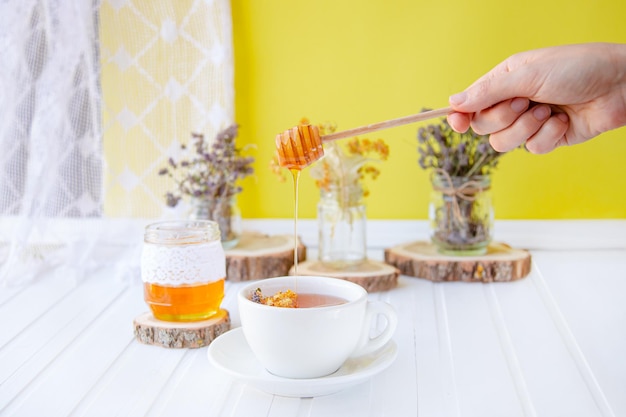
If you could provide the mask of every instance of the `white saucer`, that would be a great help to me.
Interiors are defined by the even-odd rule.
[[[313,397],[331,394],[363,382],[387,368],[395,359],[397,355],[397,346],[392,340],[377,352],[356,358],[348,359],[341,368],[334,373],[325,377],[310,379],[294,379],[275,376],[264,369],[252,352],[243,334],[240,326],[221,335],[210,344],[208,350],[208,359],[213,366],[238,379],[246,382],[267,393],[289,397]]]

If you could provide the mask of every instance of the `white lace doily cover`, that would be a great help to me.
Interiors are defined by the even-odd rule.
[[[199,244],[166,246],[148,243],[144,243],[141,260],[141,273],[143,282],[171,286],[178,286],[186,284],[196,284],[214,282],[226,277],[225,255],[220,241]]]

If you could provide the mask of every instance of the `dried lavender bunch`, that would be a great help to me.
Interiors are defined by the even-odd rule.
[[[265,298],[262,293],[262,290],[259,288],[257,288],[253,293],[250,299],[251,299],[251,301],[258,303],[263,303],[263,299]]]
[[[168,166],[161,169],[158,175],[168,175],[176,182],[176,190],[166,193],[166,202],[168,206],[175,207],[184,196],[217,200],[227,200],[243,190],[235,182],[252,174],[254,158],[241,156],[242,150],[236,147],[235,140],[238,133],[238,124],[233,124],[217,134],[216,138],[210,146],[206,141],[203,134],[192,133],[191,147],[194,153],[189,157],[176,162],[172,157],[168,161]],[[184,152],[189,153],[186,145],[182,143],[181,148]]]
[[[419,129],[417,134],[419,158],[419,165],[424,169],[433,169],[433,197],[430,213],[433,232],[431,237],[440,250],[446,253],[478,253],[484,251],[491,238],[492,216],[491,205],[484,193],[489,189],[489,179],[480,176],[487,176],[496,168],[500,158],[504,153],[497,152],[490,146],[488,136],[475,133],[471,128],[466,133],[458,133],[452,129],[444,117],[439,123],[428,125]]]
[[[470,128],[466,133],[458,133],[452,129],[444,117],[438,124],[432,124],[419,128],[417,137],[419,158],[418,163],[422,169],[441,169],[445,171],[452,177],[470,177],[476,175],[487,175],[497,166],[499,159],[503,154],[496,151],[490,146],[488,135],[478,135]]]

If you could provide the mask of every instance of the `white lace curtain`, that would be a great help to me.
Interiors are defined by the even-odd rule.
[[[234,121],[233,61],[230,5],[227,0],[160,0],[156,2],[137,0],[5,0],[0,3],[0,179],[0,283],[11,284],[25,282],[55,269],[76,279],[102,262],[120,262],[120,274],[133,274],[136,258],[128,248],[119,251],[127,257],[105,257],[101,245],[136,247],[141,240],[141,228],[130,238],[115,233],[116,227],[128,234],[128,229],[118,225],[131,218],[154,219],[166,215],[163,194],[170,185],[157,175],[158,168],[188,139],[190,132],[201,132],[210,137]]]

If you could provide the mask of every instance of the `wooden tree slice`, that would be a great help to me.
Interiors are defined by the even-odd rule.
[[[245,232],[236,246],[226,251],[226,276],[228,280],[236,282],[288,275],[289,269],[294,265],[294,235],[268,235],[256,232]],[[298,238],[298,262],[306,260],[306,248]]]
[[[384,263],[371,260],[366,260],[365,262],[352,266],[340,269],[330,267],[318,261],[309,261],[298,264],[298,275],[304,275],[325,276],[338,278],[353,282],[362,286],[369,292],[383,291],[391,289],[397,286],[399,270],[392,266]],[[288,274],[292,275],[295,273],[293,266]]]
[[[159,320],[154,317],[151,312],[146,312],[135,318],[133,323],[134,327],[134,335],[139,342],[150,345],[155,345],[170,348],[197,348],[209,345],[215,338],[229,330],[231,324],[228,310],[222,309],[217,314],[217,316],[208,320],[193,322],[168,322]]]
[[[395,266],[405,275],[427,279],[433,281],[502,282],[511,281],[523,278],[529,274],[531,265],[531,254],[527,251],[513,248],[503,243],[490,243],[486,254],[478,256],[453,256],[440,254],[432,243],[423,241],[417,241],[385,249],[385,262]]]

